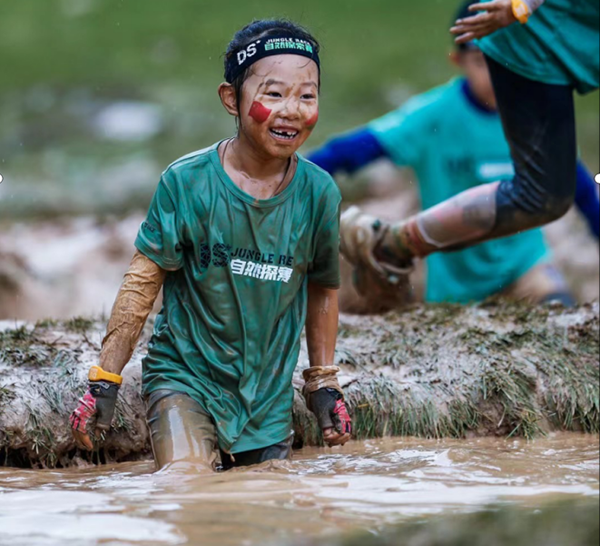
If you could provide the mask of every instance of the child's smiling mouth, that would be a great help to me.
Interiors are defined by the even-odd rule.
[[[269,131],[271,135],[277,140],[290,142],[294,140],[298,136],[300,132],[298,130],[291,128],[284,128],[279,127],[275,128],[271,128]]]

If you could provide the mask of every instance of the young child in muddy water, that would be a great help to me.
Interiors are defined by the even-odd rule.
[[[293,388],[292,376],[298,360],[301,332],[305,325],[311,367],[304,372],[307,406],[316,414],[327,445],[342,445],[350,439],[351,425],[333,364],[338,322],[340,194],[331,176],[296,154],[318,122],[320,79],[319,43],[304,29],[286,20],[258,20],[239,31],[229,45],[225,59],[225,81],[218,90],[222,104],[239,126],[236,136],[179,159],[164,172],[136,242],[136,251],[115,303],[97,367],[91,369],[89,389],[71,416],[71,427],[79,447],[93,449],[93,432],[109,430],[122,375],[160,290],[164,286],[164,300],[143,365],[143,387],[155,461],[160,468],[184,461],[215,467],[219,450],[224,469],[291,457]]]

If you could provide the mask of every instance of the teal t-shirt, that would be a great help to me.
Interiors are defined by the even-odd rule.
[[[164,301],[143,366],[144,395],[163,388],[188,393],[214,418],[221,448],[233,453],[263,448],[284,441],[292,432],[293,376],[300,350],[300,339],[306,317],[308,281],[334,288],[339,287],[339,221],[341,197],[336,185],[327,173],[299,156],[294,179],[282,193],[269,200],[256,200],[236,186],[223,169],[216,146],[191,154],[175,162],[163,173],[146,220],[141,227],[135,244],[140,251],[168,272],[164,288]]]
[[[586,93],[598,88],[599,84],[600,48],[600,0],[548,0],[530,17],[528,24],[515,23],[483,39],[479,43],[484,53],[516,73],[533,80],[551,84],[574,86],[581,93]]]
[[[509,150],[498,114],[484,110],[469,98],[465,80],[458,79],[409,100],[403,107],[371,123],[369,127],[396,165],[412,167],[417,175],[423,209],[429,208],[475,186],[511,178],[514,172]],[[427,258],[426,300],[432,302],[467,302],[481,300],[511,285],[534,266],[549,258],[549,252],[540,229],[534,229],[510,237],[489,241],[454,253],[435,253]]]

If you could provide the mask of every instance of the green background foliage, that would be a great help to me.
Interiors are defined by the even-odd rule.
[[[175,158],[229,136],[234,130],[233,120],[222,110],[215,91],[222,78],[222,54],[234,32],[255,17],[286,16],[308,26],[323,43],[322,121],[309,144],[314,146],[333,133],[353,128],[399,105],[411,95],[447,81],[455,72],[447,56],[453,44],[448,30],[458,3],[454,0],[303,0],[294,4],[277,0],[171,0],[164,2],[141,0],[23,0],[0,3],[0,170],[6,181],[0,188],[0,215],[125,211],[145,206],[161,170]],[[101,106],[126,99],[159,105],[164,123],[158,135],[140,142],[117,142],[100,138],[89,129],[89,121]],[[579,147],[592,170],[598,171],[598,93],[578,100]],[[149,166],[142,179],[127,189],[111,187],[111,172],[134,158]]]

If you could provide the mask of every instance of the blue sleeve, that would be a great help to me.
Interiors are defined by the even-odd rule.
[[[589,172],[580,160],[577,166],[577,180],[576,205],[584,216],[591,230],[597,239],[600,237],[600,202],[597,185]]]
[[[362,128],[352,132],[333,138],[320,148],[311,152],[307,158],[333,176],[341,171],[351,174],[364,167],[376,160],[388,156],[377,138],[369,129]]]

